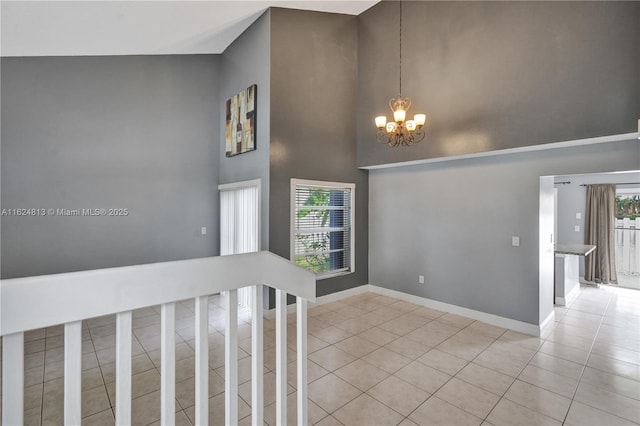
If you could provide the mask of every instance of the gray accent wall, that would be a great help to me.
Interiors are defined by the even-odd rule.
[[[220,112],[220,129],[218,141],[220,163],[219,174],[220,184],[231,183],[261,178],[261,250],[269,250],[269,179],[270,127],[270,92],[271,12],[267,11],[224,51],[221,58]],[[256,150],[231,157],[225,157],[225,114],[224,107],[227,99],[254,84],[257,84],[257,120]]]
[[[355,239],[356,273],[319,281],[316,293],[320,296],[368,283],[368,180],[366,171],[358,170],[356,162],[355,126],[357,61],[357,18],[353,16],[285,9],[271,9],[271,128],[270,187],[270,250],[286,258],[290,258],[290,179],[295,178],[356,183],[355,216]]]
[[[540,304],[540,273],[553,268],[552,257],[547,269],[539,265],[541,241],[540,227],[550,228],[547,223],[540,224],[542,200],[551,189],[552,181],[545,177],[545,196],[541,196],[541,176],[607,172],[637,169],[640,156],[640,143],[635,140],[443,162],[370,171],[369,216],[369,280],[371,284],[532,324],[538,325],[552,310],[552,293]],[[511,247],[511,236],[520,236],[520,247]],[[418,275],[425,275],[425,284],[418,284]]]
[[[2,208],[83,209],[128,208],[128,216],[97,217],[77,216],[14,217],[3,216],[1,244],[2,278],[9,278],[218,255],[218,139],[219,131],[218,58],[212,55],[174,56],[1,58],[2,136]],[[206,236],[200,235],[203,225],[209,230]]]
[[[367,166],[476,153],[608,135],[636,132],[640,109],[640,2],[455,2],[403,1],[402,47],[402,95],[412,97],[413,104],[408,116],[421,112],[427,114],[426,139],[421,143],[410,148],[391,149],[376,142],[373,117],[384,114],[391,117],[387,102],[399,93],[398,22],[398,1],[382,1],[358,17],[358,108],[357,119],[358,165]]]

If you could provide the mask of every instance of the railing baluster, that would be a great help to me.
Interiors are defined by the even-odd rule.
[[[3,425],[18,425],[23,424],[24,368],[24,333],[20,332],[3,336],[2,349],[2,383],[3,387],[2,400],[2,421]]]
[[[237,290],[224,291],[225,301],[226,320],[225,329],[225,424],[230,426],[237,425],[238,421],[238,372],[237,349],[237,335],[238,305]]]
[[[307,300],[297,296],[296,306],[297,312],[297,403],[297,425],[308,425],[307,374]]]
[[[251,334],[252,338],[251,346],[252,380],[252,425],[257,426],[263,426],[264,410],[263,362],[263,285],[256,285],[252,287],[251,307],[252,311],[252,330]]]
[[[223,293],[226,301],[225,366],[225,422],[232,425],[238,422],[238,288],[244,285],[260,283],[254,287],[252,329],[252,420],[256,425],[264,422],[263,293],[266,285],[277,285],[277,359],[276,382],[278,423],[286,424],[287,392],[287,318],[286,301],[289,294],[315,301],[315,278],[313,274],[295,266],[285,259],[268,252],[260,252],[85,271],[1,280],[0,287],[2,294],[2,371],[1,420],[4,425],[24,424],[24,331],[64,324],[64,415],[61,420],[71,424],[82,421],[82,321],[95,316],[116,315],[115,420],[116,424],[129,424],[132,419],[132,326],[134,309],[161,305],[161,419],[162,424],[175,424],[176,394],[175,386],[176,366],[175,328],[176,302],[196,297],[196,386],[195,417],[198,423],[207,424],[210,418],[208,393],[208,308],[204,294]],[[224,280],[211,280],[211,276],[223,276]],[[306,387],[301,383],[301,395],[306,393]]]
[[[161,304],[161,425],[173,425],[175,422],[175,302]]]
[[[81,397],[82,393],[81,388],[82,381],[81,377],[82,345],[82,321],[76,321],[64,324],[64,423],[67,425],[80,425],[82,416],[81,403]]]
[[[287,292],[276,289],[276,381],[276,423],[279,425],[287,425]]]
[[[131,359],[132,351],[132,311],[125,311],[117,314],[116,319],[116,394],[115,421],[116,425],[124,425],[131,424],[131,404],[132,390],[131,381],[132,363]]]
[[[195,298],[195,400],[195,425],[208,425],[208,372],[209,368],[208,363],[208,306],[209,300],[208,296],[200,296]]]

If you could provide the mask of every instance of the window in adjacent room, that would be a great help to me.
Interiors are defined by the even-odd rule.
[[[320,278],[326,278],[355,271],[354,246],[354,211],[353,204],[355,197],[355,184],[291,179],[291,256],[297,265],[312,271]]]
[[[616,187],[615,207],[614,238],[617,282],[618,286],[640,289],[640,187],[633,185],[627,185],[621,184]]]

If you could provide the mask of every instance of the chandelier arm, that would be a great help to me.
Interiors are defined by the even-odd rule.
[[[425,131],[422,129],[418,129],[412,133],[412,143],[410,144],[415,144],[420,142],[424,139],[425,135]]]
[[[378,130],[376,136],[377,141],[382,144],[389,144],[391,139],[391,134],[389,134],[384,130]]]

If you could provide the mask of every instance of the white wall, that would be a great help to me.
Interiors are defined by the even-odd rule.
[[[543,299],[544,306],[540,306],[540,243],[539,223],[541,190],[540,177],[568,174],[606,172],[637,169],[640,157],[640,143],[635,140],[445,162],[370,171],[369,283],[532,324],[538,325],[552,309],[552,295]],[[511,236],[520,236],[520,247],[511,247]],[[418,275],[425,275],[425,284],[418,284]]]
[[[554,244],[555,220],[554,216],[555,210],[555,194],[553,186],[553,177],[549,176],[540,177],[539,202],[538,235],[539,239],[538,248],[539,287],[538,292],[539,307],[538,324],[542,323],[549,318],[553,311],[553,306],[555,302],[554,285],[554,269],[555,265],[554,256]]]

